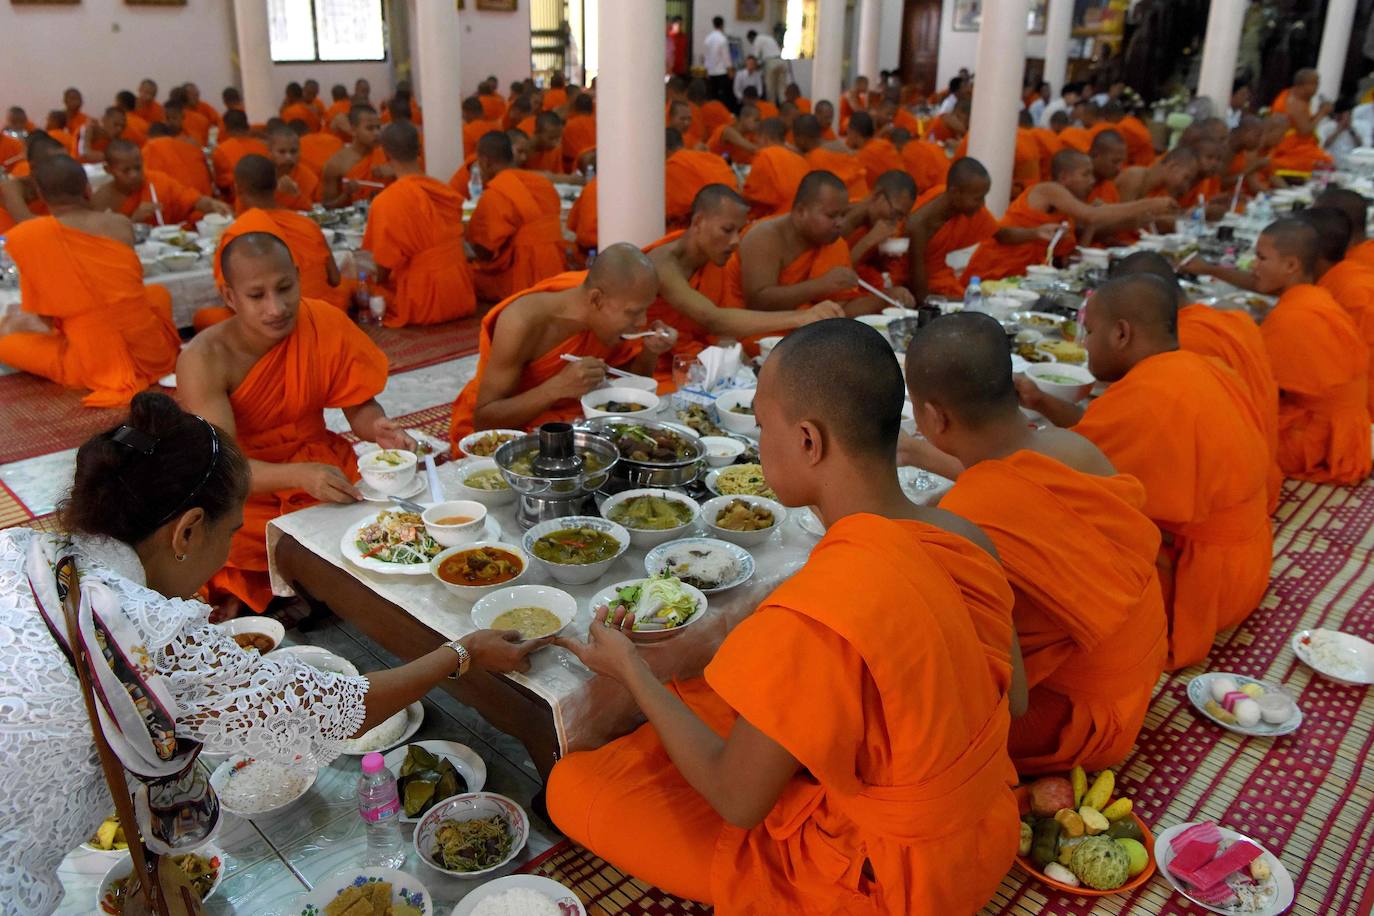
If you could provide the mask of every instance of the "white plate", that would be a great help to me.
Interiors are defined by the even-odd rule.
[[[799,524],[803,531],[816,537],[824,537],[827,529],[814,509],[805,507],[796,512]]]
[[[326,907],[348,887],[367,882],[386,881],[392,883],[393,903],[405,902],[419,909],[423,916],[435,916],[431,894],[414,875],[387,868],[353,868],[341,871],[321,882],[310,894],[298,899],[288,912],[302,916],[322,916]]]
[[[427,478],[422,474],[417,474],[411,485],[395,496],[384,494],[365,481],[360,480],[357,486],[365,501],[387,503],[396,498],[411,499],[425,492],[427,485]]]
[[[478,754],[463,744],[444,740],[427,740],[416,742],[407,742],[393,748],[384,754],[384,762],[394,777],[399,780],[401,767],[405,759],[407,747],[416,745],[438,756],[449,760],[467,783],[467,793],[480,792],[484,787],[487,775],[486,765]],[[400,823],[418,823],[421,818],[407,816],[402,808]]]
[[[110,890],[114,881],[133,874],[132,858],[126,849],[119,852],[120,859],[113,864],[100,881],[96,896],[95,914],[103,914],[107,911],[101,906],[101,901]],[[191,852],[209,859],[219,859],[219,864],[210,889],[202,900],[209,900],[216,893],[224,879],[225,866],[223,850],[212,843],[206,843]]]
[[[388,563],[372,557],[364,558],[356,545],[357,535],[362,528],[376,520],[379,514],[364,517],[345,531],[340,543],[340,549],[343,557],[356,566],[367,571],[393,575],[424,576],[430,575],[430,566],[429,562],[410,564]],[[494,517],[489,514],[486,520],[484,532],[476,541],[500,541],[502,537],[501,527]]]
[[[695,613],[679,626],[672,629],[635,631],[627,635],[636,643],[643,644],[659,642],[676,636],[686,629],[704,618],[709,607],[708,601],[704,593],[692,586],[682,583],[682,588],[696,599],[697,607]],[[596,608],[602,605],[612,606],[619,589],[643,583],[645,578],[637,578],[616,583],[601,590],[591,599],[589,606],[594,614]]]
[[[586,916],[586,911],[575,893],[565,886],[550,879],[535,875],[510,875],[487,883],[470,892],[451,912],[450,916],[469,916],[482,900],[509,890],[523,888],[541,893],[555,903],[563,903],[574,907],[572,913]]]
[[[751,579],[755,571],[755,562],[753,556],[743,547],[720,539],[703,537],[694,537],[668,542],[654,548],[647,553],[645,559],[645,571],[650,576],[654,576],[664,569],[666,554],[672,551],[699,545],[725,551],[730,554],[738,566],[738,573],[733,580],[711,589],[700,588],[701,592],[706,595],[713,595],[739,586]]]
[[[423,723],[424,717],[424,710],[421,702],[417,701],[406,707],[406,724],[399,737],[393,742],[383,747],[374,749],[377,752],[383,753],[398,746],[406,744],[416,734]],[[340,750],[341,756],[360,757],[373,751]]]
[[[261,817],[284,809],[308,793],[318,776],[318,768],[312,764],[298,764],[300,768],[308,773],[308,777],[299,793],[295,796],[272,807],[253,811],[243,811],[232,809],[224,802],[223,786],[240,763],[253,759],[243,755],[234,755],[218,766],[210,776],[211,785],[219,796],[222,810],[249,819]]]
[[[717,486],[717,482],[721,472],[728,469],[734,465],[730,465],[723,468],[711,469],[702,480],[704,485],[714,496],[718,496],[755,495],[753,494],[727,494],[720,491]],[[759,497],[766,498],[777,502],[773,497]]]
[[[1243,916],[1275,916],[1284,912],[1292,905],[1294,898],[1294,888],[1292,880],[1281,861],[1260,843],[1242,834],[1224,827],[1218,827],[1223,839],[1229,841],[1248,840],[1263,850],[1261,858],[1270,866],[1276,888],[1276,894],[1270,906],[1257,911],[1245,912]],[[1154,849],[1158,871],[1175,890],[1204,909],[1227,916],[1241,916],[1243,911],[1234,908],[1218,907],[1203,903],[1190,895],[1167,867],[1173,856],[1171,842],[1173,838],[1196,822],[1191,822],[1174,826],[1156,835]]]
[[[1209,672],[1195,677],[1188,683],[1187,692],[1192,705],[1206,718],[1226,729],[1246,736],[1271,737],[1289,734],[1297,730],[1302,724],[1303,716],[1301,708],[1294,701],[1294,714],[1285,722],[1274,725],[1262,721],[1256,726],[1247,728],[1240,725],[1227,723],[1217,718],[1205,709],[1205,705],[1212,697],[1210,684],[1214,679],[1225,676],[1234,679],[1238,685],[1256,684],[1268,691],[1283,691],[1281,687],[1239,674],[1226,672]]]
[[[1374,683],[1374,644],[1352,634],[1326,629],[1301,630],[1292,637],[1292,647],[1299,660],[1327,679],[1340,683],[1357,686],[1363,686]],[[1337,647],[1349,654],[1352,661],[1364,669],[1364,679],[1356,679],[1336,674],[1324,669],[1316,663],[1309,648],[1303,641],[1319,634],[1332,638]]]
[[[271,657],[279,661],[290,659],[324,671],[350,676],[359,676],[358,670],[352,662],[322,648],[309,645],[301,645],[279,648],[270,653]]]

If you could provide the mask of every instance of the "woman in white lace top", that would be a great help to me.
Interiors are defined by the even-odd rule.
[[[249,483],[248,464],[229,438],[162,395],[148,393],[135,397],[127,424],[92,439],[80,448],[72,493],[61,514],[68,536],[21,529],[0,530],[0,914],[36,916],[53,913],[63,893],[55,871],[64,856],[91,835],[113,808],[94,744],[77,677],[38,613],[26,574],[36,550],[71,547],[84,582],[93,576],[117,594],[123,612],[142,639],[178,705],[177,728],[215,754],[242,753],[269,760],[308,754],[323,766],[339,753],[340,742],[374,727],[470,663],[490,671],[526,668],[528,653],[545,642],[515,642],[516,634],[480,631],[398,668],[350,678],[246,651],[208,621],[210,607],[191,598],[226,559],[232,533],[240,525]]]

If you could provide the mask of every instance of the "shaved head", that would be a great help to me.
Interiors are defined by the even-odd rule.
[[[698,193],[693,200],[690,217],[695,217],[699,214],[712,215],[720,211],[723,207],[730,206],[748,210],[748,202],[735,190],[726,185],[718,183],[705,185]]]
[[[990,176],[985,167],[976,159],[969,157],[965,157],[955,161],[951,166],[947,175],[947,183],[949,187],[964,186],[979,183],[990,183]]]
[[[32,165],[32,172],[39,191],[43,198],[51,203],[58,203],[80,199],[84,197],[88,183],[85,171],[81,164],[68,155],[62,154],[41,158]]]
[[[132,142],[121,138],[112,140],[108,143],[105,152],[106,161],[127,157],[141,155],[138,146]]]
[[[365,117],[369,115],[376,116],[378,111],[370,105],[354,103],[350,109],[348,116],[348,120],[351,126],[357,127]]]
[[[1109,276],[1113,279],[1120,277],[1145,274],[1152,275],[1169,284],[1175,291],[1177,301],[1182,304],[1185,297],[1177,276],[1168,260],[1156,251],[1138,251],[1113,263]]]
[[[1135,330],[1157,339],[1173,340],[1176,344],[1178,307],[1177,284],[1149,273],[1137,273],[1111,279],[1097,289],[1091,301],[1098,306],[1109,320],[1127,322]]]
[[[883,173],[877,180],[873,187],[873,191],[885,193],[890,200],[895,201],[905,200],[912,202],[916,199],[917,191],[915,182],[909,173],[903,170],[894,169]]]
[[[420,150],[419,131],[412,122],[404,120],[395,120],[382,130],[380,140],[382,148],[388,158],[399,163],[410,164],[418,161]]]
[[[220,253],[220,264],[225,283],[232,286],[235,267],[249,260],[265,258],[277,259],[294,270],[294,264],[289,249],[283,240],[277,236],[266,232],[253,232],[236,237],[227,244]]]
[[[1077,150],[1071,149],[1066,149],[1058,152],[1052,157],[1051,171],[1053,179],[1057,181],[1072,172],[1086,168],[1090,169],[1092,165],[1091,159],[1085,154]]]
[[[504,131],[492,131],[482,135],[477,144],[476,155],[496,163],[507,165],[513,163],[514,155],[510,139]]]
[[[794,210],[811,206],[817,203],[826,189],[839,192],[847,197],[848,193],[846,185],[834,173],[824,170],[817,170],[809,173],[805,176],[799,185],[792,204]]]
[[[1328,188],[1315,198],[1314,207],[1332,207],[1343,211],[1351,222],[1352,238],[1357,241],[1364,239],[1367,224],[1368,202],[1363,196],[1352,190],[1341,188]]]
[[[1297,218],[1286,218],[1275,221],[1265,228],[1262,235],[1269,238],[1280,256],[1297,258],[1305,275],[1310,276],[1315,275],[1319,244],[1317,231],[1311,223]]]
[[[238,109],[231,109],[225,112],[223,119],[226,130],[233,132],[242,132],[248,130],[249,124],[246,114]]]
[[[1120,133],[1114,130],[1107,130],[1099,133],[1094,137],[1090,148],[1089,155],[1096,156],[1119,148],[1124,150],[1126,146],[1125,142]]]
[[[1316,233],[1318,257],[1332,264],[1341,261],[1344,257],[1352,236],[1352,228],[1349,218],[1344,211],[1333,207],[1315,207],[1298,212],[1297,218],[1310,225]]]
[[[622,295],[638,287],[651,287],[657,289],[657,272],[651,260],[636,246],[624,242],[614,244],[599,252],[588,271],[585,285],[613,295]]]
[[[988,315],[974,312],[960,312],[938,318],[916,332],[911,340],[906,357],[906,379],[914,398],[940,406],[966,426],[976,428],[1018,410],[1018,399],[1012,379],[1010,348],[1006,333],[996,319]]]
[[[875,133],[875,126],[871,115],[863,111],[856,111],[851,114],[848,123],[848,130],[855,132],[861,137],[865,139],[873,137]]]
[[[759,128],[759,132],[762,138],[779,144],[785,142],[787,133],[787,128],[784,122],[779,118],[769,118],[762,121]]]
[[[830,444],[854,455],[891,457],[895,452],[905,397],[901,370],[887,340],[877,330],[850,318],[835,318],[812,323],[788,334],[769,355],[766,366],[773,380],[771,390],[790,419],[812,421],[825,433]]]
[[[809,145],[819,143],[822,135],[822,128],[819,120],[813,114],[802,114],[793,120],[792,129],[794,140],[799,144],[805,143]]]
[[[277,182],[276,168],[273,162],[266,157],[254,153],[242,157],[234,167],[234,183],[240,192],[254,195],[274,193]]]

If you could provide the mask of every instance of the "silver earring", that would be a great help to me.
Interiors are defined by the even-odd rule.
[[[175,556],[177,562],[185,562],[189,557],[185,554],[179,554]]]

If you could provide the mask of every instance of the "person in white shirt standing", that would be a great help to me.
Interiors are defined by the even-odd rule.
[[[1042,112],[1038,126],[1045,127],[1050,127],[1050,120],[1056,112],[1070,112],[1080,99],[1083,88],[1082,83],[1066,83],[1062,90],[1061,97],[1048,103]]]
[[[753,56],[759,61],[763,69],[764,94],[768,101],[780,106],[784,98],[784,92],[788,79],[788,67],[781,57],[781,50],[775,38],[770,34],[750,30],[747,34]]]
[[[717,16],[712,19],[713,30],[704,39],[703,64],[707,74],[707,81],[711,97],[722,102],[735,111],[736,107],[731,79],[734,74],[728,39],[724,31],[724,17]]]

